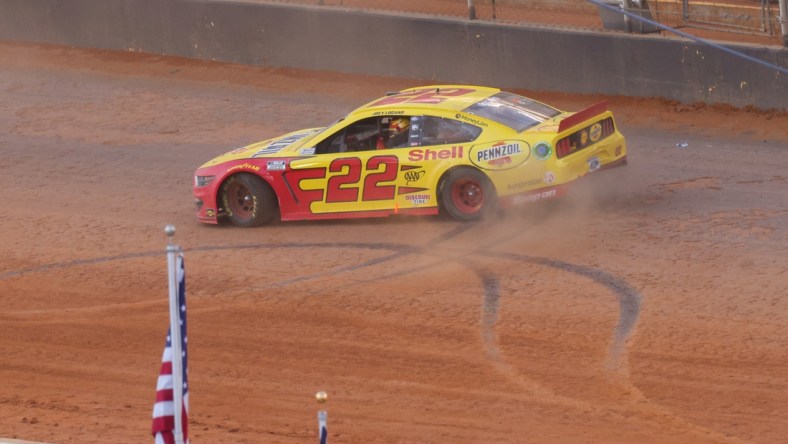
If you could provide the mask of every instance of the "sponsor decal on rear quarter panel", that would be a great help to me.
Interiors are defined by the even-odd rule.
[[[531,149],[529,145],[524,141],[520,140],[505,140],[491,143],[475,145],[470,149],[470,160],[479,168],[491,170],[503,170],[515,167],[523,163],[529,158]]]

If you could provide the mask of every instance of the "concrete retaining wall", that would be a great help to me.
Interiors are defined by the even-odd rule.
[[[275,67],[288,67],[402,77],[441,82],[481,84],[507,88],[646,97],[656,96],[686,102],[721,103],[788,110],[788,76],[777,71],[709,46],[650,35],[628,35],[501,25],[483,22],[427,17],[414,17],[375,12],[355,12],[332,8],[261,4],[218,0],[0,0],[0,39],[143,52]],[[779,66],[788,67],[788,50],[778,47],[729,46],[735,50]]]

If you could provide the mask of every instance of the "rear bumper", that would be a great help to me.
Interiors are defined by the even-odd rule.
[[[503,208],[529,203],[534,203],[540,201],[553,199],[562,196],[567,193],[574,184],[590,176],[584,175],[572,181],[555,186],[541,188],[499,198],[498,205]],[[626,154],[609,163],[600,166],[595,172],[612,169],[618,167],[626,166],[628,162]]]
[[[626,166],[628,163],[626,155],[623,156],[623,157],[607,164],[601,166],[599,170],[605,170],[623,166]]]

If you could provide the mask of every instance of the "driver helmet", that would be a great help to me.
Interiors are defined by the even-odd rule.
[[[409,122],[409,118],[405,117],[398,117],[391,120],[389,124],[389,132],[391,136],[400,134],[408,130]]]

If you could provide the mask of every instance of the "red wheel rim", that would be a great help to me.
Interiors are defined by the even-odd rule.
[[[484,201],[484,195],[482,185],[475,180],[467,179],[460,179],[453,183],[451,191],[451,196],[454,206],[463,213],[470,214],[477,212],[482,208]]]
[[[248,218],[253,217],[255,201],[250,189],[236,181],[229,185],[226,192],[229,209],[232,214],[242,218]]]

